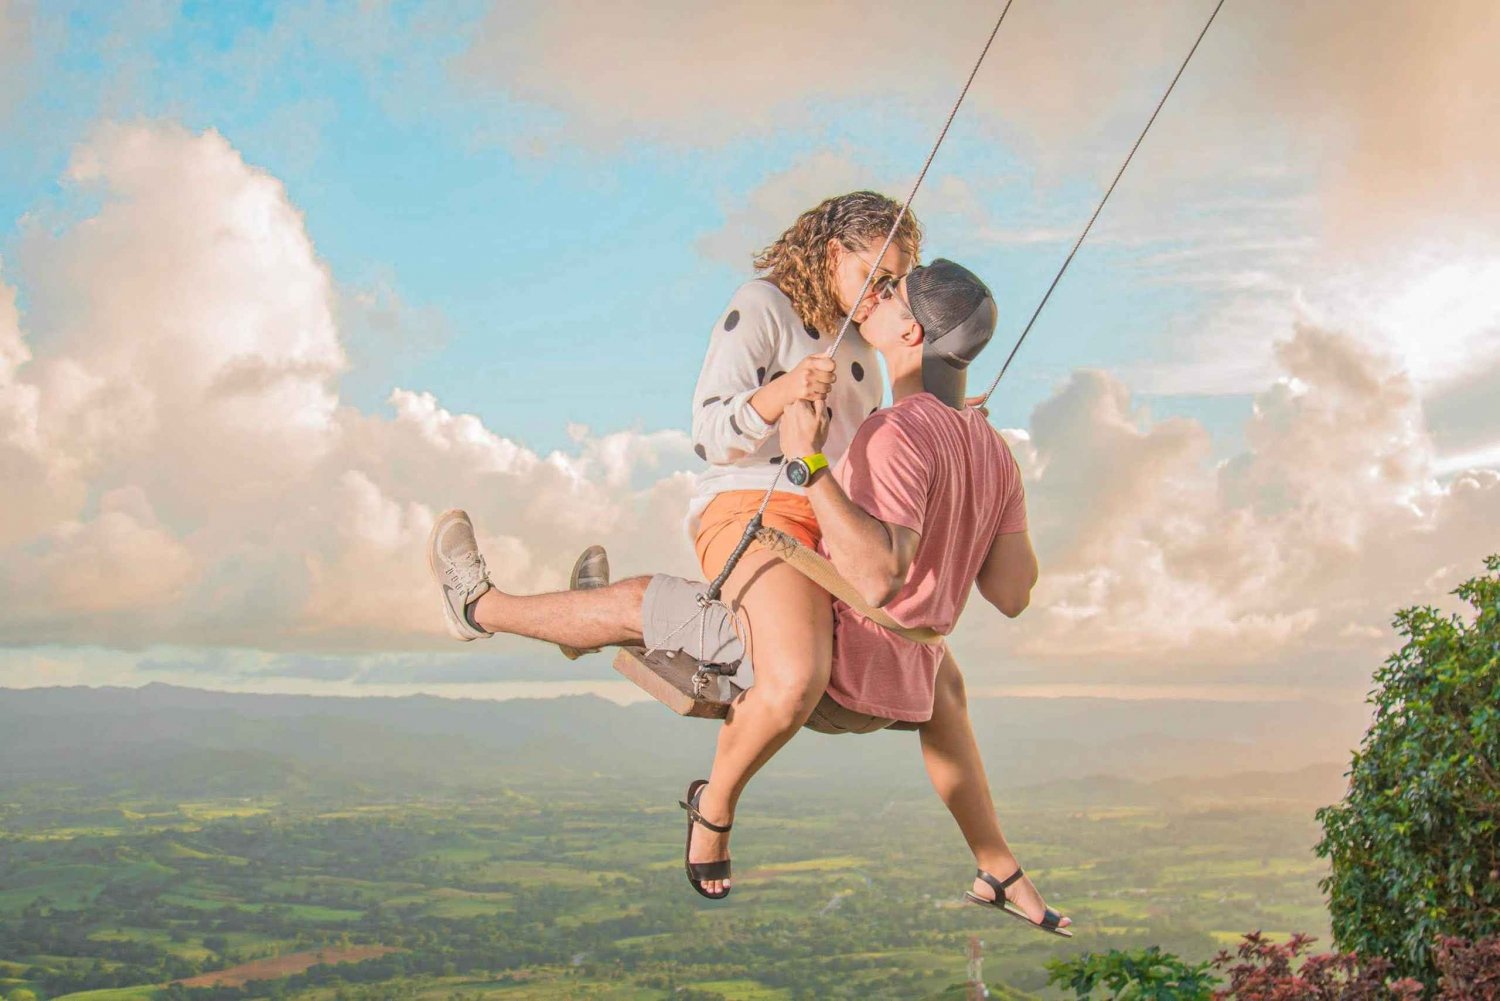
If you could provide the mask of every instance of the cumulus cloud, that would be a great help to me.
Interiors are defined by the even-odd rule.
[[[587,543],[607,542],[616,572],[694,572],[680,524],[690,490],[688,440],[679,432],[597,434],[575,426],[571,449],[541,455],[419,389],[394,387],[377,413],[349,406],[335,391],[347,363],[340,296],[282,185],[245,162],[223,136],[159,124],[104,127],[77,151],[66,181],[86,196],[70,214],[28,227],[0,285],[0,634],[9,644],[258,651],[223,663],[239,679],[382,683],[420,668],[412,660],[368,661],[347,670],[329,655],[446,650],[422,548],[437,511],[455,505],[472,511],[497,583],[524,590],[562,587],[573,556]],[[1265,667],[1348,651],[1362,672],[1394,607],[1431,598],[1473,570],[1500,521],[1500,473],[1458,469],[1435,454],[1418,383],[1403,358],[1316,324],[1304,324],[1275,349],[1276,381],[1257,396],[1241,454],[1217,463],[1208,430],[1190,419],[1154,419],[1115,375],[1078,371],[1041,406],[1014,445],[1024,467],[1044,578],[1031,612],[1003,630],[968,624],[960,648],[1003,652],[1035,664],[1082,664],[1080,682],[1101,682],[1106,671],[1201,682],[1204,663],[1230,682],[1291,684]],[[499,677],[536,648],[497,640],[427,670],[433,679]],[[24,316],[12,280],[25,284]]]
[[[434,646],[440,625],[422,547],[437,510],[462,505],[474,514],[498,583],[530,589],[561,586],[575,553],[591,541],[615,541],[616,566],[663,567],[662,539],[681,538],[687,477],[670,475],[691,453],[681,433],[595,435],[581,428],[570,452],[540,455],[486,428],[476,417],[447,412],[431,394],[397,388],[389,393],[386,414],[368,414],[340,401],[335,386],[346,365],[337,289],[280,182],[247,164],[222,136],[161,123],[105,126],[79,148],[66,174],[70,186],[89,197],[74,214],[29,226],[19,244],[28,311],[18,314],[14,287],[0,284],[0,502],[0,587],[7,595],[0,630],[10,644],[91,643],[121,647],[173,644],[328,651]],[[397,307],[379,297],[365,304],[376,317]]]
[[[0,0],[0,122],[4,121],[20,98],[25,78],[33,58],[32,24],[33,6],[25,0]]]
[[[1226,5],[1144,155],[1163,192],[1177,196],[1183,176],[1221,182],[1226,165],[1238,173],[1298,169],[1316,173],[1343,226],[1358,230],[1409,223],[1439,212],[1449,224],[1477,213],[1492,220],[1499,181],[1488,165],[1500,158],[1500,66],[1491,56],[1500,44],[1500,14],[1489,0],[1420,4],[1399,0],[1345,0],[1314,4]],[[723,143],[790,125],[805,126],[855,105],[893,108],[937,122],[956,93],[997,13],[997,4],[968,0],[933,6],[914,18],[910,7],[895,2],[733,5],[685,5],[667,0],[613,6],[576,2],[520,5],[494,0],[455,65],[458,75],[561,112],[570,135],[583,141],[636,141],[642,136],[684,144]],[[1102,0],[1015,5],[972,89],[964,127],[984,132],[999,123],[1037,159],[1106,177],[1201,27],[1213,4],[1188,0],[1123,5]]]
[[[1125,667],[1137,675],[1202,677],[1251,669],[1260,680],[1328,680],[1341,669],[1355,681],[1390,637],[1385,627],[1397,606],[1429,602],[1478,569],[1481,557],[1500,546],[1500,472],[1470,469],[1441,481],[1413,379],[1394,360],[1341,333],[1304,325],[1275,349],[1282,377],[1256,398],[1243,452],[1223,462],[1210,462],[1209,435],[1195,420],[1153,418],[1117,379],[1103,372],[1079,371],[1034,413],[1028,432],[1013,437],[1028,483],[1028,505],[1044,573],[1031,611],[1012,628],[969,634],[972,644],[996,643],[1035,662],[1069,661],[1097,679]],[[1310,667],[1308,661],[1333,653],[1354,654]]]
[[[1486,0],[1453,0],[1439,4],[1412,4],[1397,0],[1286,5],[1255,19],[1252,45],[1239,53],[1237,70],[1255,83],[1260,98],[1219,89],[1232,109],[1260,101],[1304,124],[1306,139],[1323,136],[1335,143],[1340,156],[1331,166],[1338,183],[1331,187],[1345,225],[1357,230],[1390,225],[1392,215],[1451,225],[1473,211],[1491,215],[1500,183],[1490,166],[1500,157],[1500,65],[1493,57],[1500,40],[1500,9]]]
[[[616,139],[642,132],[673,140],[701,142],[706,128],[722,139],[787,123],[805,124],[825,102],[903,97],[916,102],[955,97],[999,12],[995,4],[966,0],[928,8],[918,17],[898,3],[800,3],[784,0],[755,6],[681,4],[667,0],[611,7],[575,2],[523,5],[493,2],[457,66],[462,74],[564,112],[578,128],[593,136]],[[1038,125],[1120,93],[1140,67],[1159,61],[1190,19],[1191,3],[1163,3],[1145,16],[1106,2],[1056,12],[1053,5],[1016,5],[973,93],[983,110],[1025,116]],[[1117,44],[1127,30],[1133,44],[1129,52]],[[1012,88],[1032,79],[1019,99]]]

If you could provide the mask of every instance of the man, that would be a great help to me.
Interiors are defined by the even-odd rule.
[[[1028,536],[1019,473],[1008,448],[981,413],[964,408],[965,369],[993,335],[997,309],[988,289],[970,271],[940,259],[882,287],[880,303],[861,327],[861,335],[885,357],[894,403],[866,420],[836,471],[823,471],[819,452],[828,422],[821,403],[790,406],[779,422],[783,453],[800,474],[823,533],[825,554],[870,604],[883,607],[902,625],[951,632],[973,586],[994,606],[1012,618],[1025,608],[1038,571]],[[825,676],[751,687],[737,699],[722,730],[710,779],[691,784],[683,804],[689,813],[687,875],[697,891],[718,899],[730,890],[727,836],[738,798],[748,780],[805,722],[870,730],[893,724],[918,730],[929,777],[966,837],[980,870],[968,897],[1060,934],[1070,922],[1050,909],[1025,877],[1001,834],[967,713],[962,675],[944,645],[928,646],[895,635],[835,601],[834,653]],[[596,589],[535,596],[506,595],[491,585],[466,515],[448,511],[434,527],[429,559],[444,592],[444,611],[452,634],[466,640],[504,631],[579,648],[632,643],[684,651],[703,662],[731,663],[753,654],[755,622],[739,621],[725,605],[698,606],[704,584],[664,575],[636,578]]]

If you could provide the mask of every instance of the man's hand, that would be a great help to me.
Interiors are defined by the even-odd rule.
[[[781,451],[788,460],[821,452],[827,437],[829,420],[827,406],[821,399],[814,403],[799,400],[790,404],[782,415],[779,427]]]

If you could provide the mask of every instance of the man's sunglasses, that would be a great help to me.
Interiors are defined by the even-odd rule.
[[[900,293],[899,287],[901,279],[893,275],[885,275],[874,284],[875,294],[879,300],[884,301],[894,298],[902,305],[907,313],[911,314],[911,305]]]

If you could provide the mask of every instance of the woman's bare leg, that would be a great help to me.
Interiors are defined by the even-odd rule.
[[[634,577],[598,588],[531,595],[508,594],[492,586],[473,603],[473,618],[484,630],[523,636],[584,649],[609,645],[638,644],[642,641],[642,605],[650,577]]]
[[[924,760],[932,785],[956,821],[979,866],[1002,881],[1020,866],[1002,833],[990,793],[988,782],[969,718],[964,681],[951,652],[946,652],[936,680],[933,716],[919,729]],[[1007,896],[1034,921],[1041,921],[1046,905],[1027,876],[1007,888]],[[987,883],[975,878],[973,892],[984,899],[993,899],[996,893]],[[1060,926],[1068,926],[1072,920],[1064,917]]]
[[[808,718],[827,686],[832,656],[832,608],[828,594],[771,554],[762,551],[746,554],[724,588],[724,598],[737,610],[756,675],[755,684],[734,703],[721,730],[709,782],[698,803],[701,813],[713,823],[730,824],[739,798],[750,778],[790,739]],[[650,578],[639,576],[597,589],[530,595],[509,594],[491,586],[472,606],[473,618],[481,628],[581,648],[642,642],[642,605]],[[728,857],[728,836],[695,824],[690,859],[697,863]],[[705,881],[705,888],[714,894],[732,881]]]
[[[828,594],[771,554],[757,550],[745,555],[723,591],[732,608],[738,605],[742,627],[748,623],[747,645],[755,674],[755,683],[734,702],[720,732],[709,782],[700,799],[700,812],[714,824],[731,823],[740,796],[751,777],[794,735],[810,715],[827,687],[832,657],[832,607]],[[728,858],[729,836],[694,825],[689,859],[696,863]],[[712,893],[731,886],[732,880],[709,880],[703,886]]]

